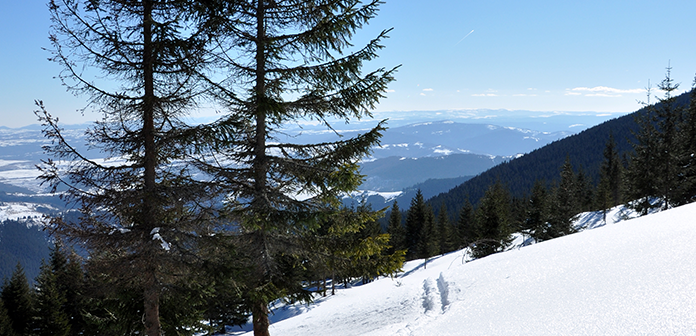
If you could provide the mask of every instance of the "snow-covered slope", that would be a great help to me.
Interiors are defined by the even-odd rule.
[[[362,286],[341,290],[335,296],[319,299],[311,306],[296,305],[278,310],[270,329],[272,335],[633,335],[693,335],[696,331],[696,228],[696,203],[651,215],[599,227],[564,237],[509,251],[466,263],[461,252],[456,252],[431,260],[425,268],[421,260],[408,263],[403,274],[394,279],[386,278]],[[239,331],[229,335],[252,335]]]

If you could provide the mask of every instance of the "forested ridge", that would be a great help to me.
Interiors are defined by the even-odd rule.
[[[582,132],[554,142],[517,158],[500,164],[478,175],[445,193],[430,198],[427,202],[436,208],[443,204],[449,209],[458,209],[467,199],[473,203],[477,203],[488,187],[498,181],[504,184],[513,196],[520,197],[530,193],[535,182],[540,181],[551,184],[560,180],[560,168],[568,157],[576,172],[583,171],[593,184],[599,183],[599,176],[600,166],[603,159],[603,150],[610,136],[613,135],[620,158],[632,151],[632,145],[635,141],[634,133],[638,131],[638,125],[635,118],[643,118],[648,111],[648,107],[644,107],[635,112],[603,123],[587,129]],[[688,92],[675,97],[676,105],[685,107],[689,104],[690,94]],[[658,103],[657,108],[662,105]]]

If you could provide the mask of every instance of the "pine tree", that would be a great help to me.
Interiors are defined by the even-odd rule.
[[[510,244],[512,231],[510,225],[510,197],[508,192],[499,180],[498,182],[489,187],[480,202],[480,206],[476,209],[475,216],[476,220],[475,227],[476,240],[475,238],[472,254],[475,258],[481,258],[494,253],[502,251]]]
[[[439,254],[440,248],[439,242],[440,240],[436,219],[431,206],[425,204],[424,219],[419,236],[419,240],[417,246],[418,254],[418,258],[426,259]]]
[[[363,48],[347,54],[352,34],[377,14],[381,1],[335,0],[278,1],[264,0],[208,1],[207,22],[215,23],[212,33],[219,42],[218,48],[211,51],[227,76],[222,82],[214,83],[212,93],[227,114],[214,124],[215,136],[211,145],[220,161],[205,161],[199,166],[225,187],[228,194],[226,206],[227,216],[238,228],[235,239],[250,270],[245,279],[239,279],[244,286],[246,304],[253,317],[254,335],[268,336],[268,303],[284,296],[300,299],[309,299],[309,293],[303,290],[301,279],[290,275],[294,261],[311,260],[318,257],[299,243],[315,233],[323,221],[337,213],[339,193],[355,190],[361,181],[356,163],[377,141],[384,128],[381,124],[355,138],[329,143],[303,145],[279,142],[275,137],[285,124],[302,118],[319,121],[329,127],[332,119],[349,121],[371,115],[369,111],[383,95],[394,71],[381,69],[363,75],[361,70],[364,63],[376,57],[387,32],[383,32]],[[312,197],[300,200],[293,196],[304,193]],[[235,166],[217,165],[226,162],[236,162]]]
[[[553,238],[553,237],[549,235],[549,210],[547,189],[544,182],[540,181],[536,181],[531,192],[526,211],[525,228],[536,242],[539,242]]]
[[[56,274],[54,273],[49,264],[43,263],[41,267],[41,271],[36,280],[37,284],[36,305],[36,319],[32,325],[36,333],[41,336],[65,336],[70,335],[70,328],[69,317],[65,310],[66,306],[66,300],[65,293],[59,288]]]
[[[438,213],[436,227],[437,227],[436,231],[438,235],[439,254],[444,254],[450,252],[454,250],[454,244],[453,237],[446,206],[443,204],[440,208]]]
[[[600,167],[600,181],[597,187],[596,198],[596,207],[603,212],[604,220],[606,223],[606,210],[623,202],[623,167],[616,149],[616,144],[611,133],[604,150],[604,159]]]
[[[658,98],[659,104],[647,106],[647,111],[637,122],[640,126],[634,146],[634,153],[631,158],[627,175],[630,182],[629,191],[629,198],[635,200],[631,206],[642,215],[647,214],[650,209],[659,207],[666,209],[679,204],[679,181],[682,174],[679,159],[678,135],[684,133],[679,129],[682,124],[684,109],[676,103],[676,97],[672,95],[679,87],[671,77],[671,67],[668,66],[665,78],[657,87],[664,92],[664,98]],[[648,100],[650,96],[650,90],[648,90]]]
[[[419,189],[411,201],[409,209],[408,208],[405,225],[406,231],[406,245],[408,249],[407,254],[407,260],[417,259],[421,254],[419,247],[422,239],[421,235],[423,231],[423,226],[425,225],[427,208],[420,190]]]
[[[655,109],[655,113],[657,129],[657,140],[658,144],[657,159],[658,166],[652,168],[657,169],[658,178],[657,182],[662,200],[662,205],[663,209],[667,209],[672,206],[676,205],[674,200],[676,196],[677,182],[680,168],[677,162],[677,136],[679,132],[678,127],[681,122],[684,109],[676,104],[675,91],[679,88],[679,84],[675,84],[671,76],[671,67],[668,66],[665,78],[658,86],[658,89],[664,92],[664,98],[658,98],[661,107]]]
[[[458,240],[458,244],[457,248],[463,248],[469,246],[475,239],[474,225],[475,223],[474,213],[474,209],[472,205],[467,198],[459,213],[459,215],[456,227],[456,235]]]
[[[685,112],[684,119],[679,128],[678,143],[677,165],[680,167],[681,171],[677,177],[675,195],[675,204],[680,205],[691,203],[696,195],[696,78],[691,89],[690,97],[691,97],[689,105]]]
[[[1,298],[0,299],[0,336],[11,336],[12,328],[11,321],[8,315],[8,313],[5,307]]]
[[[34,316],[34,305],[33,294],[26,277],[22,266],[18,262],[9,281],[5,279],[0,296],[11,322],[11,335],[30,335],[32,324],[32,320]]]
[[[407,250],[406,241],[406,231],[402,223],[402,216],[397,201],[394,201],[390,214],[388,223],[387,232],[390,236],[390,243],[393,247],[389,251]]]
[[[578,199],[578,192],[577,179],[572,167],[569,157],[567,157],[561,168],[561,178],[559,184],[554,190],[551,202],[550,201],[549,223],[546,235],[549,239],[558,237],[569,234],[574,232],[573,219],[580,211]]]
[[[89,106],[104,116],[85,133],[88,146],[99,150],[112,160],[104,164],[87,158],[64,139],[60,126],[39,101],[37,115],[45,126],[44,133],[53,143],[45,148],[51,156],[43,165],[41,179],[53,187],[53,191],[65,187],[67,200],[80,207],[81,217],[76,223],[54,218],[55,233],[72,241],[83,242],[91,253],[90,268],[109,276],[103,290],[140,292],[143,313],[141,332],[149,336],[161,336],[160,301],[164,288],[176,288],[177,281],[184,281],[188,272],[198,267],[195,252],[202,248],[196,241],[207,237],[216,223],[211,207],[219,201],[219,194],[208,180],[198,181],[190,163],[201,155],[195,143],[206,139],[184,123],[183,118],[208,92],[201,77],[211,60],[206,58],[210,34],[204,33],[208,26],[200,23],[194,7],[199,2],[150,0],[136,1],[105,0],[101,1],[51,0],[49,4],[53,25],[51,36],[53,60],[63,67],[60,77],[69,90],[88,97]],[[66,168],[59,167],[55,160],[71,162]]]

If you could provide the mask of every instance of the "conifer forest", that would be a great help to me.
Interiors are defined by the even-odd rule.
[[[389,123],[377,120],[368,131],[338,141],[306,144],[280,140],[284,125],[310,119],[333,131],[332,123],[367,119],[398,74],[399,64],[384,68],[372,66],[390,33],[389,26],[360,46],[351,39],[379,13],[381,0],[88,0],[50,0],[50,60],[63,69],[57,76],[72,94],[88,99],[88,107],[101,113],[85,133],[88,148],[108,154],[107,160],[93,160],[80,150],[84,144],[70,143],[49,104],[36,100],[36,115],[50,144],[40,166],[40,181],[76,210],[71,216],[52,216],[47,227],[53,245],[33,280],[20,263],[3,282],[0,293],[0,336],[38,335],[212,335],[250,321],[255,336],[269,336],[271,308],[280,303],[310,302],[351,284],[399,274],[406,260],[428,259],[464,248],[473,260],[506,250],[517,233],[537,243],[575,233],[574,219],[582,212],[603,211],[622,204],[643,215],[693,202],[696,196],[696,89],[680,97],[669,66],[659,88],[656,104],[648,104],[623,128],[605,134],[590,151],[600,160],[582,163],[572,146],[553,154],[554,169],[543,168],[540,160],[516,170],[512,159],[429,201],[419,190],[408,205],[395,202],[389,208],[375,209],[364,203],[350,207],[342,204],[341,197],[358,189],[363,180],[358,163],[370,155]],[[217,119],[207,123],[192,123],[189,117],[200,109],[216,109]]]

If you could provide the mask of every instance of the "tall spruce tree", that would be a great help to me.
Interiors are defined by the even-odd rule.
[[[408,260],[418,259],[421,253],[420,252],[419,245],[422,239],[423,227],[426,221],[427,211],[427,205],[426,205],[422,194],[419,189],[411,201],[409,209],[407,211],[405,224],[406,232],[406,245],[408,249],[406,256]]]
[[[487,189],[475,213],[475,231],[476,237],[472,251],[473,258],[481,258],[503,250],[510,244],[512,231],[510,224],[510,198],[509,193],[500,181],[498,181]]]
[[[35,333],[40,336],[66,336],[70,335],[70,322],[69,317],[66,311],[66,293],[59,288],[57,277],[50,264],[42,263],[41,270],[36,280],[37,285],[36,304],[36,318],[33,322],[33,328]]]
[[[549,218],[548,220],[549,224],[546,234],[549,239],[558,237],[569,234],[574,232],[573,219],[580,211],[580,204],[578,200],[578,196],[580,188],[578,188],[576,174],[575,174],[569,157],[567,157],[561,168],[559,184],[554,188],[553,195],[550,203]]]
[[[0,299],[0,336],[11,336],[12,327],[10,318],[1,298]]]
[[[604,150],[604,159],[600,167],[600,181],[598,185],[595,199],[596,207],[603,212],[604,221],[606,222],[606,213],[608,209],[623,202],[623,166],[619,157],[613,135],[611,133]]]
[[[543,181],[537,180],[534,185],[527,205],[524,228],[535,241],[539,242],[554,238],[549,232],[549,197],[546,185]]]
[[[11,335],[31,335],[32,321],[34,317],[34,299],[32,290],[25,275],[23,267],[18,263],[15,268],[11,277],[9,280],[5,279],[0,296],[8,315],[11,326]]]
[[[454,238],[452,232],[452,225],[450,224],[449,217],[446,206],[442,204],[438,212],[437,220],[436,225],[436,233],[438,234],[438,238],[439,254],[444,254],[450,252],[454,250]]]
[[[208,22],[216,23],[213,34],[219,43],[217,49],[212,50],[224,72],[224,81],[213,83],[215,98],[228,113],[215,124],[217,139],[211,144],[218,153],[216,158],[236,165],[218,165],[219,160],[202,162],[200,166],[226,188],[228,217],[237,226],[236,239],[240,248],[247,255],[243,259],[250,271],[243,280],[246,305],[251,313],[255,335],[269,335],[268,304],[282,296],[309,299],[308,294],[302,291],[301,279],[284,277],[289,269],[297,265],[283,264],[282,260],[293,260],[297,263],[314,257],[311,250],[301,245],[302,237],[312,236],[323,220],[338,212],[338,194],[356,189],[361,180],[355,163],[376,144],[383,129],[382,124],[354,138],[321,144],[297,144],[280,142],[276,137],[285,125],[303,118],[318,121],[330,127],[331,120],[349,120],[370,116],[370,111],[383,96],[394,70],[378,69],[363,75],[362,67],[365,62],[375,58],[387,31],[382,32],[364,47],[353,51],[350,39],[354,33],[376,15],[381,1],[337,0],[312,0],[298,1],[252,0],[220,1],[208,1]],[[298,194],[310,195],[305,199],[297,199]]]
[[[469,246],[475,239],[475,233],[474,228],[475,224],[474,209],[468,198],[467,197],[464,204],[460,210],[459,215],[456,226],[456,235],[458,240],[458,244],[457,248],[463,248]]]
[[[682,171],[679,160],[679,134],[683,134],[681,129],[684,111],[683,107],[677,104],[674,94],[679,87],[671,77],[671,67],[668,66],[665,77],[658,85],[658,89],[664,92],[664,97],[656,97],[659,104],[651,105],[647,104],[647,112],[637,121],[640,127],[636,135],[636,142],[634,146],[634,153],[631,158],[627,175],[630,182],[629,191],[629,198],[635,200],[632,205],[641,215],[645,215],[651,209],[660,207],[666,209],[679,204],[679,182]],[[648,103],[651,93],[648,89]]]
[[[207,89],[200,85],[207,51],[205,47],[211,34],[204,34],[192,8],[199,2],[154,0],[132,1],[105,0],[101,1],[51,0],[49,4],[52,22],[52,60],[64,67],[60,77],[69,90],[88,98],[89,108],[101,113],[103,118],[86,132],[87,145],[106,154],[106,162],[91,160],[64,140],[60,126],[39,101],[37,114],[45,126],[44,133],[54,144],[45,148],[51,157],[43,164],[41,178],[55,189],[66,187],[65,197],[79,207],[82,215],[78,222],[67,222],[57,218],[53,220],[55,232],[73,241],[84,243],[90,253],[90,269],[107,276],[104,287],[118,292],[126,289],[139,292],[143,311],[141,332],[149,336],[161,336],[160,301],[164,289],[174,290],[176,282],[185,283],[193,265],[201,260],[193,255],[202,248],[195,241],[207,237],[216,223],[210,205],[216,203],[218,194],[209,183],[194,180],[195,172],[188,163],[197,152],[191,145],[200,138],[181,119],[202,99]],[[59,167],[54,160],[65,160],[69,165]]]
[[[406,231],[403,225],[401,211],[398,205],[397,201],[394,201],[389,217],[388,223],[387,232],[390,236],[390,243],[392,247],[389,251],[407,250],[406,241]]]
[[[440,238],[435,216],[431,206],[427,204],[425,206],[424,219],[419,238],[418,245],[417,243],[418,258],[422,258],[427,259],[438,254],[439,254],[440,248],[439,244]]]
[[[690,94],[691,98],[682,123],[678,137],[679,150],[677,158],[677,165],[681,168],[681,172],[677,177],[677,187],[675,201],[678,205],[681,205],[692,202],[696,194],[696,78],[692,86]]]

